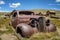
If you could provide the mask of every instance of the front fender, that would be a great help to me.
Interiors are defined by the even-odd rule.
[[[19,23],[21,24],[18,24],[16,28],[16,32],[18,33],[23,37],[30,37],[34,32],[33,28],[30,26],[24,23]]]

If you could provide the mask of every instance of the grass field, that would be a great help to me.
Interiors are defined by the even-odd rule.
[[[14,31],[13,31],[11,27],[13,26],[9,26],[9,22],[11,21],[11,18],[6,17],[8,18],[4,19],[4,17],[1,17],[1,16],[5,14],[6,13],[2,13],[1,11],[0,15],[0,40],[18,40],[17,36],[16,36]],[[24,38],[21,40],[60,40],[60,19],[55,19],[51,18],[51,20],[50,18],[51,22],[55,24],[57,28],[57,31],[56,32],[46,33],[42,33],[42,32],[34,34],[29,38]],[[48,10],[31,10],[37,13],[40,12],[44,13]],[[60,11],[56,11],[56,15],[60,17]]]

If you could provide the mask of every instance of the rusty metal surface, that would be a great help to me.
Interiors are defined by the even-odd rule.
[[[12,17],[12,22],[11,20],[12,24],[12,25],[15,29],[17,25],[17,24],[22,23],[30,24],[29,23],[31,18],[39,19],[38,18],[42,16],[34,15],[19,15],[19,13],[17,13],[16,17]],[[23,12],[32,12],[30,11],[21,11]],[[19,12],[21,12],[20,10]],[[14,12],[13,13],[14,15]],[[28,13],[28,14],[29,14],[30,13]]]
[[[38,32],[44,32],[44,31],[51,32],[53,31],[53,32],[56,31],[56,26],[54,24],[51,24],[49,21],[50,24],[48,26],[46,25],[46,21],[45,19],[44,16],[40,16],[40,15],[34,15],[34,14],[31,15],[29,13],[32,13],[31,11],[16,11],[11,13],[12,14],[12,20],[11,20],[11,23],[13,27],[17,30],[17,33],[20,33],[22,37],[23,36],[23,37],[28,37],[31,36],[33,34]],[[31,22],[31,19],[36,19],[37,21],[33,24],[34,25],[38,24],[38,26],[35,26],[33,27],[33,26],[31,26],[30,22]],[[26,12],[27,14],[23,14],[23,15],[19,14],[19,12],[22,12],[23,13]],[[13,14],[16,12],[16,16],[13,17]],[[29,15],[27,15],[28,13]],[[39,27],[37,28],[37,27]],[[45,29],[45,28],[47,28]],[[39,18],[40,18],[40,19]],[[34,20],[35,21],[35,20]],[[48,23],[48,22],[47,22]],[[36,23],[36,24],[35,24]],[[19,30],[18,30],[19,29]]]
[[[29,37],[30,36],[34,33],[37,33],[39,31],[35,28],[32,28],[32,27],[24,23],[20,23],[22,24],[18,24],[16,28],[17,32],[18,30],[18,33],[22,34],[20,35],[24,37]],[[19,31],[20,29],[22,31]],[[19,30],[18,29],[19,26]]]
[[[50,24],[49,26],[46,26],[46,31],[49,32],[53,32],[57,30],[55,25],[51,23]]]

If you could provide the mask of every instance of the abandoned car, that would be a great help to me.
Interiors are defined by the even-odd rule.
[[[60,17],[57,16],[55,11],[48,11],[50,10],[47,11],[45,16],[49,16],[51,18],[60,19]]]
[[[56,26],[54,24],[50,23],[50,22],[49,18],[47,21],[44,16],[36,15],[34,15],[34,12],[30,11],[13,11],[11,14],[12,18],[11,23],[13,27],[16,31],[16,32],[22,36],[23,37],[29,37],[33,34],[39,32],[52,32],[56,31]]]

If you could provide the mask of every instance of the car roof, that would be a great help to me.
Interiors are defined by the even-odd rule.
[[[35,13],[33,11],[27,10],[29,11],[25,10],[14,10],[10,13],[11,15],[15,12],[24,12]]]

